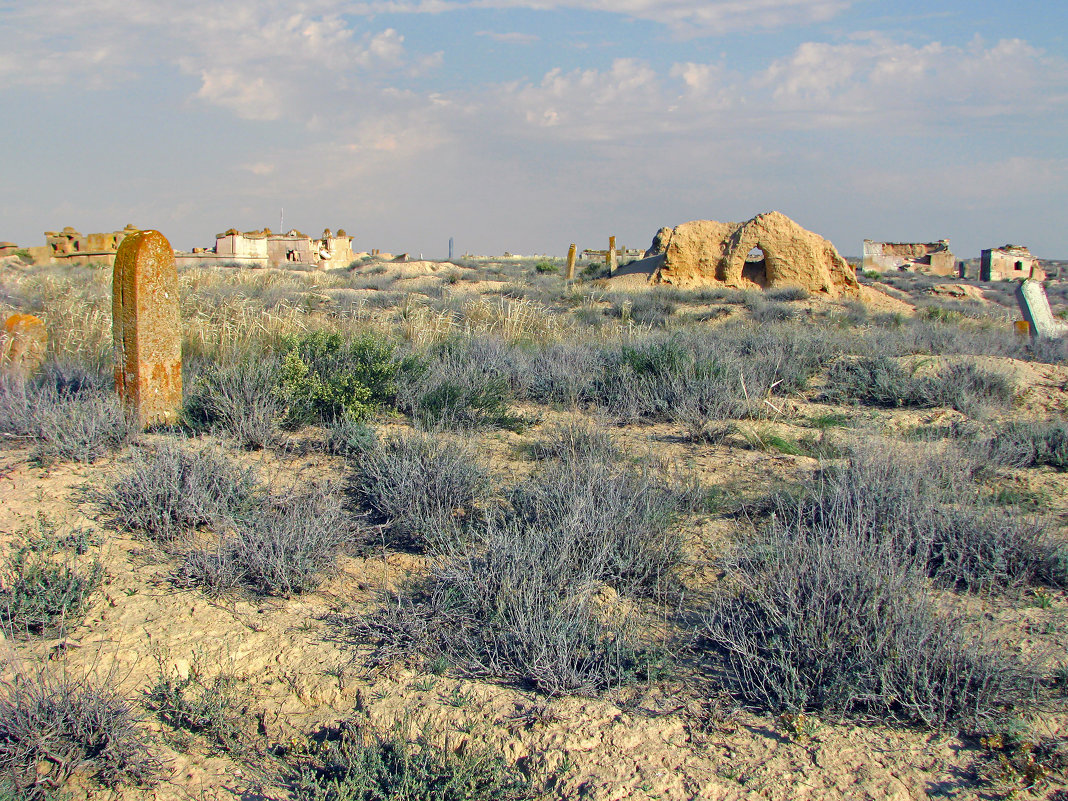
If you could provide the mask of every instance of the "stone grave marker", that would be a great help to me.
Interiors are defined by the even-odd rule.
[[[1041,338],[1055,338],[1065,336],[1068,332],[1068,324],[1054,317],[1045,290],[1040,280],[1026,279],[1017,286],[1016,297],[1024,317],[1029,326],[1031,337],[1036,339]]]
[[[35,371],[43,361],[47,350],[48,337],[46,327],[43,321],[31,314],[17,313],[9,316],[5,321],[0,339],[0,363],[5,374],[26,376]]]
[[[147,230],[128,235],[120,244],[115,260],[113,284],[113,325],[116,389],[126,408],[145,426],[177,423],[182,401],[181,340],[177,273],[173,251],[167,239],[159,231]]]

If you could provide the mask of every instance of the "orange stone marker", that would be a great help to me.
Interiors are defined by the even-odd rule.
[[[0,339],[0,363],[5,373],[14,373],[24,376],[36,370],[44,360],[48,339],[46,326],[42,320],[30,314],[16,313],[6,319]]]
[[[567,259],[566,278],[568,280],[573,280],[575,271],[576,244],[572,243],[569,248]]]
[[[113,282],[113,325],[116,389],[125,406],[144,426],[177,423],[182,400],[181,343],[177,273],[173,251],[167,239],[159,231],[147,230],[128,235],[121,243],[116,254]]]

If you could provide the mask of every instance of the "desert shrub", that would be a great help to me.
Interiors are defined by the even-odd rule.
[[[1009,406],[1015,401],[1015,394],[1011,381],[1004,375],[988,371],[969,363],[951,363],[944,366],[937,375],[929,379],[932,393],[940,406],[946,406],[973,416],[981,413],[990,406]]]
[[[917,575],[889,542],[859,542],[849,528],[812,527],[803,509],[790,517],[777,517],[753,542],[743,547],[731,589],[720,588],[710,603],[703,632],[717,659],[723,683],[742,700],[768,712],[824,711],[855,718],[898,721],[940,727],[992,718],[1032,696],[1036,678],[989,641],[968,635],[959,621],[936,613]]]
[[[885,356],[836,361],[829,370],[824,395],[827,399],[835,401],[851,400],[873,406],[930,408],[946,406],[971,415],[980,414],[990,405],[1010,405],[1015,396],[1011,383],[1006,377],[969,364],[949,363],[931,375],[916,375],[917,364],[908,369],[893,359]]]
[[[523,366],[527,357],[522,350],[496,337],[473,337],[448,340],[437,345],[424,355],[407,359],[398,380],[397,402],[400,409],[411,415],[418,424],[426,428],[462,429],[470,428],[497,427],[520,431],[526,426],[526,419],[510,411],[510,403],[523,385]]]
[[[609,444],[586,437],[585,446],[571,450],[572,441],[561,438],[555,448],[564,458],[542,461],[530,476],[512,488],[509,497],[515,517],[521,522],[524,531],[537,531],[540,538],[560,540],[555,544],[563,580],[607,582],[621,593],[632,595],[654,595],[669,581],[682,558],[682,538],[675,524],[685,505],[670,486],[657,481],[651,467],[637,468],[619,461]]]
[[[84,611],[87,599],[100,583],[103,571],[98,562],[82,567],[75,565],[70,558],[57,559],[56,548],[41,549],[30,542],[15,549],[0,568],[0,620],[7,632],[39,634],[48,633],[79,618]]]
[[[1015,422],[1002,427],[991,437],[983,442],[984,455],[996,463],[1018,467],[1050,466],[1060,471],[1068,470],[1068,424],[1059,421],[1049,422]]]
[[[214,431],[232,437],[248,448],[262,448],[278,439],[281,425],[288,415],[288,404],[279,386],[282,366],[278,357],[268,354],[260,354],[254,357],[249,356],[233,362],[202,365],[186,396],[184,407],[184,418],[195,429]]]
[[[628,682],[641,668],[646,655],[638,644],[633,618],[624,609],[603,603],[592,575],[580,576],[582,565],[575,565],[567,548],[568,533],[534,528],[513,522],[491,522],[482,537],[482,545],[459,551],[434,567],[430,576],[409,587],[379,610],[350,622],[352,634],[374,646],[374,661],[419,655],[428,660],[440,659],[465,676],[497,678],[552,694],[593,694]]]
[[[127,470],[116,477],[98,499],[120,526],[140,533],[162,544],[170,543],[188,530],[202,527],[219,530],[258,503],[262,493],[250,470],[243,469],[213,449],[190,450],[172,442],[165,442],[154,448],[135,451]]]
[[[801,287],[781,287],[768,289],[764,293],[765,297],[770,301],[789,302],[806,300],[810,298],[811,294],[805,289]]]
[[[534,266],[535,271],[540,274],[555,274],[559,272],[559,265],[553,262],[544,260],[536,263]]]
[[[595,388],[605,368],[603,355],[598,349],[585,345],[552,344],[537,351],[531,359],[525,375],[527,396],[536,401],[573,405],[588,401],[594,396]]]
[[[455,751],[443,746],[425,729],[414,739],[409,739],[407,723],[403,721],[384,731],[364,723],[346,723],[319,745],[291,779],[291,797],[299,801],[412,801],[422,799],[441,801],[519,801],[538,797],[524,773],[485,746],[474,745]]]
[[[211,594],[221,594],[240,586],[262,594],[286,597],[313,589],[321,583],[324,572],[333,565],[339,550],[352,539],[351,529],[343,509],[340,488],[325,483],[298,491],[294,490],[269,496],[260,504],[244,511],[214,545],[195,548],[187,552],[175,578],[180,584],[201,586]]]
[[[750,305],[750,317],[753,322],[764,324],[771,322],[783,322],[793,320],[798,314],[797,309],[785,302],[761,302]]]
[[[604,369],[596,390],[596,400],[605,413],[621,419],[647,418],[680,420],[699,437],[710,419],[717,428],[723,419],[765,415],[773,408],[763,402],[772,394],[786,394],[802,389],[832,354],[838,352],[839,343],[813,326],[784,323],[762,326],[728,325],[712,330],[686,330],[670,336],[654,335],[604,351]]]
[[[1040,338],[1030,340],[1027,346],[1027,354],[1036,362],[1055,364],[1061,364],[1068,361],[1068,338]]]
[[[40,670],[35,673],[18,673],[13,679],[0,679],[0,776],[13,790],[16,798],[36,801],[58,791],[75,771],[85,771],[101,784],[111,787],[122,783],[147,784],[157,776],[162,763],[154,754],[150,736],[141,726],[132,706],[107,684],[96,686],[87,681]]]
[[[444,378],[429,387],[418,401],[413,411],[413,418],[421,425],[428,428],[461,429],[468,428],[498,427],[521,432],[526,426],[526,420],[521,416],[511,412],[509,403],[511,394],[506,381],[501,378],[487,378],[473,381],[463,381],[458,378]]]
[[[930,447],[921,452],[894,447],[884,442],[873,442],[854,447],[844,464],[825,469],[816,482],[781,514],[790,514],[805,532],[830,531],[847,536],[864,548],[892,548],[900,561],[944,586],[979,591],[1040,581],[1061,583],[1058,551],[1049,535],[1048,523],[1042,518],[996,507],[981,495],[973,477],[981,466],[953,447],[940,453]]]
[[[608,265],[599,261],[593,261],[588,263],[581,269],[580,274],[582,279],[589,281],[610,277],[610,273]]]
[[[659,596],[671,584],[682,557],[681,537],[673,523],[689,502],[677,488],[654,480],[652,470],[635,468],[621,460],[609,443],[595,432],[563,428],[544,446],[535,472],[509,491],[510,511],[490,516],[480,527],[448,549],[427,578],[417,581],[378,611],[353,621],[355,635],[375,645],[377,660],[417,654],[428,660],[441,659],[465,675],[498,678],[551,693],[596,693],[630,680],[662,658],[658,650],[644,643],[638,633],[638,606],[642,597]]]
[[[876,406],[893,407],[928,406],[933,401],[923,393],[913,373],[890,357],[873,357],[853,360],[841,360],[834,363],[828,373],[824,397],[835,402],[850,400]]]
[[[248,709],[235,677],[223,671],[210,678],[205,675],[199,660],[195,660],[183,677],[177,670],[166,667],[162,658],[158,658],[159,674],[154,685],[147,691],[145,700],[147,708],[156,713],[160,720],[172,728],[205,737],[213,746],[224,751],[237,751],[244,739]]]
[[[394,358],[394,346],[370,334],[347,341],[338,333],[320,332],[300,336],[283,338],[280,389],[289,407],[288,422],[292,425],[324,422],[344,415],[359,420],[370,417],[382,404],[392,402],[396,392],[395,379],[401,364]]]
[[[548,429],[544,438],[536,440],[531,446],[531,454],[534,459],[541,460],[555,459],[562,461],[576,460],[581,462],[610,463],[617,462],[623,458],[623,454],[613,441],[611,435],[603,427],[575,420]]]
[[[427,433],[414,432],[390,437],[376,443],[365,451],[356,467],[356,493],[361,503],[387,524],[395,542],[402,544],[415,545],[437,552],[459,538],[483,517],[490,492],[490,479],[470,444]]]
[[[633,295],[619,296],[612,298],[612,305],[608,312],[612,316],[625,321],[629,320],[641,325],[646,325],[654,327],[663,327],[677,310],[677,303],[666,293],[651,291]]]
[[[30,440],[32,457],[43,463],[68,460],[90,463],[130,443],[139,428],[125,413],[113,389],[99,374],[75,366],[50,364],[38,376],[27,380],[13,376],[0,380],[0,432]]]
[[[354,420],[347,416],[327,422],[327,436],[325,444],[327,452],[337,455],[354,458],[359,456],[373,447],[375,443],[375,437],[374,430],[364,422]]]

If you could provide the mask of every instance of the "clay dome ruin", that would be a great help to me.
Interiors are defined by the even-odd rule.
[[[780,212],[772,211],[759,215],[741,224],[706,220],[694,221],[658,231],[645,258],[656,260],[655,269],[650,278],[651,283],[666,283],[682,288],[716,285],[747,289],[793,286],[834,297],[857,291],[858,285],[853,268],[844,260],[831,242],[801,226]]]

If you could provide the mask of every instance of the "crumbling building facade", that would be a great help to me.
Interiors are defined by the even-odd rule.
[[[1040,267],[1040,261],[1032,255],[1027,247],[1009,244],[1000,247],[981,250],[980,262],[980,280],[985,282],[1028,278],[1031,274],[1033,267]]]
[[[863,254],[862,269],[882,272],[890,270],[907,270],[943,276],[956,276],[959,270],[956,259],[950,250],[949,241],[945,239],[936,242],[922,243],[883,242],[865,239],[863,245]]]

